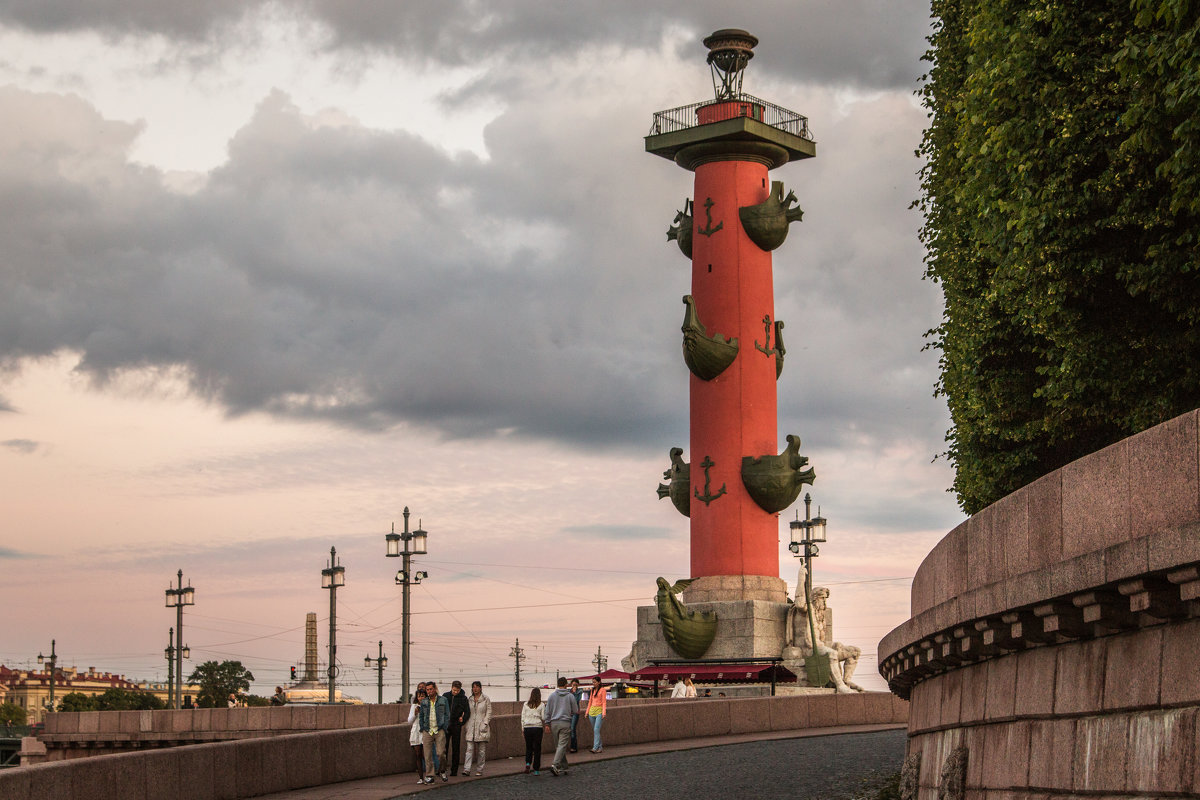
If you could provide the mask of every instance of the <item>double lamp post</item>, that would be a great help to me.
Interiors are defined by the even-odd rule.
[[[419,522],[416,530],[410,531],[409,526],[410,511],[406,506],[403,511],[404,529],[402,533],[396,533],[393,524],[391,532],[385,535],[388,557],[403,557],[402,568],[396,573],[395,584],[402,586],[402,701],[407,702],[409,698],[411,634],[410,617],[410,587],[429,577],[427,571],[413,572],[411,561],[413,556],[427,554],[427,532],[421,529]]]
[[[184,588],[182,580],[182,569],[177,572],[178,585],[165,590],[165,605],[169,608],[174,607],[177,612],[175,631],[179,645],[175,646],[174,639],[165,651],[169,665],[174,655],[173,679],[170,668],[168,676],[168,706],[177,709],[181,707],[183,681],[182,674],[182,659],[190,656],[190,651],[183,643],[183,607],[195,604],[195,590],[190,584]]]

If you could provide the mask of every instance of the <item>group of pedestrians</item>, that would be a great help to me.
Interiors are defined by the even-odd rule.
[[[469,697],[463,691],[461,681],[455,680],[447,692],[439,696],[436,682],[419,682],[409,711],[410,741],[417,765],[418,783],[432,784],[435,775],[445,782],[458,775],[460,760],[463,766],[463,775],[482,775],[486,761],[486,747],[490,739],[491,701],[482,691],[481,681],[473,681]],[[465,760],[461,760],[465,742]]]
[[[461,681],[454,681],[449,691],[439,694],[435,681],[419,682],[409,711],[410,741],[417,766],[418,784],[432,784],[436,776],[445,782],[459,774],[460,758],[464,775],[483,775],[487,745],[490,740],[491,701],[482,691],[481,682],[473,681],[469,695],[463,692]],[[569,767],[567,755],[578,751],[577,729],[580,716],[587,716],[593,732],[592,753],[602,752],[601,728],[607,713],[607,692],[598,678],[594,678],[589,692],[581,690],[578,680],[559,678],[557,687],[543,702],[540,688],[533,688],[526,703],[522,704],[520,717],[526,745],[525,774],[540,775],[543,738],[548,732],[555,744],[555,754],[549,770],[555,775],[566,775]]]
[[[569,766],[566,754],[578,752],[577,727],[584,695],[577,680],[568,681],[560,676],[555,691],[551,693],[546,701],[542,702],[540,689],[532,688],[528,702],[522,705],[521,720],[526,745],[525,760],[525,774],[540,775],[543,734],[550,733],[555,744],[555,754],[549,770],[556,776],[567,775]],[[593,726],[593,744],[591,752],[598,753],[602,751],[601,727],[606,714],[606,691],[598,678],[593,678],[585,713]]]

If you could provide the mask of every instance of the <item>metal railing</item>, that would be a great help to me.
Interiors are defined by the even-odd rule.
[[[761,118],[756,113],[754,117],[771,127],[797,136],[812,142],[807,117],[748,94],[743,93],[735,97],[716,101],[703,101],[654,113],[649,136],[675,132],[699,126],[698,109],[719,103],[732,102],[746,102],[761,107]]]

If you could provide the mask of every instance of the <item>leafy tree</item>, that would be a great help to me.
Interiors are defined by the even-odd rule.
[[[243,666],[241,662],[228,660],[219,663],[215,661],[207,661],[197,666],[188,678],[188,683],[200,686],[200,691],[197,697],[197,705],[203,708],[224,707],[230,694],[247,691],[254,680],[253,674]]]
[[[94,711],[99,709],[98,697],[91,696],[78,692],[71,692],[63,696],[59,704],[58,710],[66,712]]]
[[[2,703],[0,706],[0,724],[10,723],[14,725],[25,725],[27,718],[27,711],[22,707],[12,703]]]
[[[937,393],[946,396],[954,426],[946,435],[959,503],[969,514],[1078,457],[1200,405],[1200,77],[1200,10],[1194,0],[932,0],[935,24],[926,58],[932,63],[920,94],[932,117],[919,152],[925,159],[920,200],[928,277],[942,284],[945,318],[928,336],[941,356]]]
[[[271,706],[270,698],[252,694],[248,694],[244,698],[247,706],[252,707],[267,706]]]
[[[152,710],[165,708],[165,703],[154,695],[148,692],[118,688],[113,687],[107,690],[97,698],[98,710]]]

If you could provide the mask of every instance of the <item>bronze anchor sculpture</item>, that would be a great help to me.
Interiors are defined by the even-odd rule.
[[[715,495],[711,493],[710,486],[710,470],[715,464],[708,455],[699,465],[704,469],[705,477],[705,494],[701,495],[698,488],[694,490],[696,498],[704,502],[706,506],[726,493],[726,484],[722,485]]]

